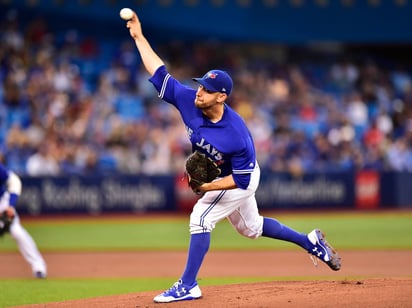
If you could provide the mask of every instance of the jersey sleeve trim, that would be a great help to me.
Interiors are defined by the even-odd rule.
[[[246,174],[251,173],[255,170],[253,169],[246,169],[242,170],[232,170],[232,173],[235,174]]]
[[[162,84],[161,89],[158,95],[159,98],[163,99],[167,84],[168,81],[171,76],[169,73],[165,76],[165,77]]]

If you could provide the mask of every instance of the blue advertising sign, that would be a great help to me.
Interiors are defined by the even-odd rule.
[[[262,172],[261,183],[256,195],[259,207],[262,209],[305,209],[312,208],[336,208],[353,207],[354,203],[354,186],[352,173],[313,173],[303,174],[302,176],[296,177],[288,173],[276,173]]]
[[[113,212],[130,211],[134,212],[157,211],[173,210],[175,206],[174,176],[132,176],[120,175],[122,176],[102,177],[97,176],[93,177],[68,176],[62,177],[22,177],[23,186],[23,190],[17,206],[19,212],[33,215],[37,215],[43,213],[81,213],[98,214],[102,212]]]

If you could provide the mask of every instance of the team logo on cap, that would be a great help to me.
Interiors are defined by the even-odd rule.
[[[208,76],[206,77],[213,79],[214,79],[218,76],[216,75],[218,74],[212,72],[208,73]]]

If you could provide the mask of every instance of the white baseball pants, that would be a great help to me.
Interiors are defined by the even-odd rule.
[[[255,192],[258,186],[260,177],[260,170],[258,164],[251,175],[251,180],[248,188],[245,190],[239,188],[230,190],[216,191],[206,192],[197,202],[194,207],[190,217],[190,233],[193,234],[207,232],[211,232],[219,221],[227,218],[234,228],[242,235],[249,238],[256,238],[261,236],[263,227],[263,218],[259,213],[255,196]]]

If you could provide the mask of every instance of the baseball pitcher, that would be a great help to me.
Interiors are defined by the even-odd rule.
[[[239,234],[254,239],[262,236],[290,242],[298,245],[315,257],[327,264],[333,271],[341,268],[340,258],[335,250],[327,242],[322,232],[316,228],[308,234],[300,233],[284,225],[275,219],[260,216],[255,196],[259,184],[260,172],[256,157],[254,141],[244,121],[226,102],[233,89],[232,79],[226,71],[218,69],[209,70],[202,78],[192,78],[198,85],[196,90],[177,81],[168,71],[164,63],[151,47],[142,32],[141,25],[137,15],[133,12],[133,17],[127,22],[127,26],[140,54],[143,64],[151,76],[150,81],[156,89],[160,98],[177,108],[185,125],[193,151],[210,160],[219,168],[216,179],[207,181],[207,176],[191,181],[195,177],[203,172],[198,170],[192,174],[187,170],[191,188],[202,196],[194,206],[190,218],[190,241],[186,266],[180,279],[169,289],[154,298],[155,302],[163,303],[201,298],[202,294],[197,282],[197,275],[210,245],[210,235],[218,222],[227,218]],[[207,165],[200,160],[199,164]]]

